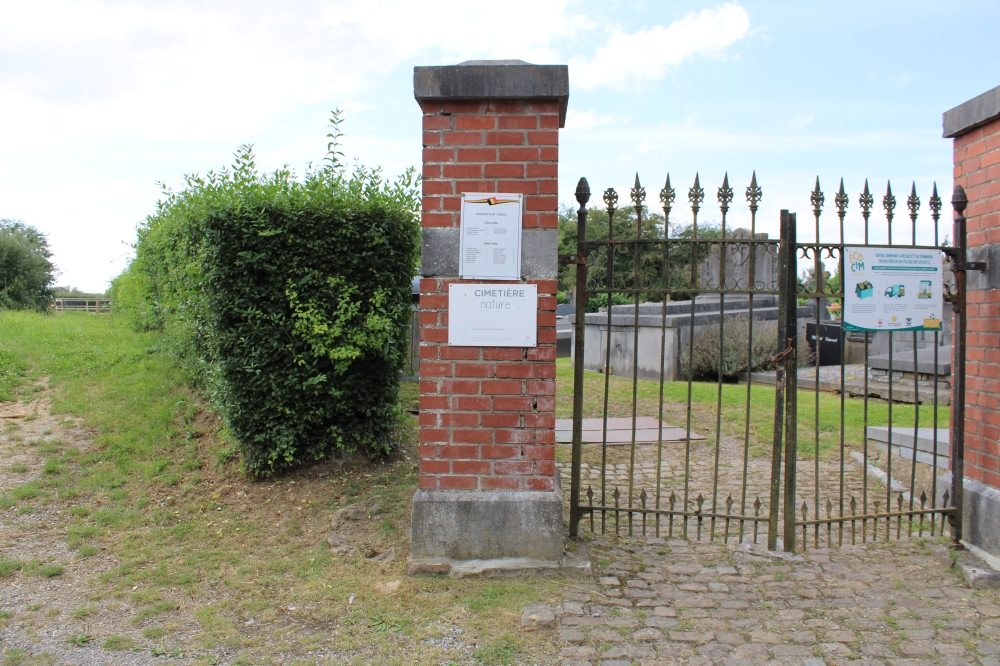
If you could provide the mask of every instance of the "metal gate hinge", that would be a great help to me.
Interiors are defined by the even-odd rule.
[[[560,254],[558,257],[558,264],[563,265],[573,264],[580,265],[586,265],[587,261],[586,255],[572,254]]]
[[[987,266],[986,262],[956,262],[954,266],[954,270],[959,271],[987,271]]]

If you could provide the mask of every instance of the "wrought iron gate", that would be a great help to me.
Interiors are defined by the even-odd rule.
[[[693,222],[679,233],[670,230],[677,195],[668,178],[659,194],[663,225],[645,207],[646,193],[637,175],[628,206],[620,207],[615,189],[604,191],[599,229],[588,238],[589,186],[585,178],[578,183],[578,248],[560,261],[576,266],[576,320],[574,328],[570,535],[586,530],[642,536],[753,540],[766,537],[768,547],[788,550],[922,535],[937,536],[949,532],[955,542],[961,538],[963,431],[952,427],[949,446],[941,434],[939,408],[949,402],[940,333],[864,333],[851,340],[843,329],[830,347],[824,331],[837,325],[822,315],[828,304],[843,299],[843,280],[828,280],[826,261],[845,273],[845,247],[933,249],[945,254],[953,276],[944,298],[954,309],[953,424],[964,423],[965,329],[965,208],[956,195],[955,247],[942,242],[938,223],[942,204],[935,185],[929,204],[931,225],[918,225],[921,203],[914,186],[906,200],[910,220],[905,235],[893,227],[897,202],[889,185],[882,201],[884,224],[870,220],[876,202],[866,183],[859,200],[865,242],[845,242],[844,222],[850,203],[842,182],[834,200],[837,225],[823,223],[825,198],[818,181],[811,195],[814,235],[810,241],[799,240],[796,214],[782,211],[779,239],[757,233],[757,214],[763,193],[754,175],[745,191],[750,229],[734,233],[730,219],[734,193],[726,177],[716,193],[720,224],[698,227],[705,196],[697,175],[687,195]],[[887,425],[887,452],[874,451],[868,440],[881,425]],[[878,369],[873,348],[888,337],[888,368]],[[950,460],[952,487],[939,489],[940,460]],[[869,479],[874,462],[881,464],[884,482]],[[847,363],[848,355],[862,349],[863,363]],[[839,352],[840,364],[825,363],[823,356]],[[745,385],[730,382],[734,372],[745,374]],[[588,316],[588,303],[596,300],[604,306]],[[683,422],[682,428],[664,423],[666,416]],[[803,325],[814,332],[814,345],[802,332]],[[929,478],[922,464],[930,455]],[[813,279],[800,279],[803,266]],[[901,445],[911,433],[911,447]],[[929,436],[930,450],[920,449]]]

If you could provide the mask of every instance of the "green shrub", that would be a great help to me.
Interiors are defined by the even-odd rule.
[[[405,360],[411,313],[411,280],[417,265],[419,246],[418,198],[412,169],[393,183],[384,182],[379,171],[358,167],[349,175],[338,160],[339,116],[335,114],[326,167],[308,170],[301,181],[286,167],[269,174],[258,174],[249,145],[239,148],[233,169],[187,178],[183,192],[168,192],[140,229],[134,262],[113,284],[112,299],[141,328],[165,330],[172,347],[209,391],[239,443],[245,467],[251,474],[260,475],[323,458],[337,450],[361,448],[380,454],[389,451],[397,418],[398,374]]]
[[[694,370],[694,379],[717,379],[721,369],[724,380],[735,380],[741,372],[746,372],[749,364],[752,372],[774,370],[772,363],[779,350],[777,336],[777,322],[771,321],[753,320],[753,345],[747,345],[750,338],[749,315],[742,313],[726,319],[723,329],[722,353],[720,358],[720,329],[718,325],[707,326],[695,334],[691,363]],[[800,367],[809,365],[815,361],[802,331],[798,336],[796,343],[797,362]],[[687,378],[686,369],[690,360],[686,354],[682,354],[682,377]]]
[[[51,256],[46,236],[33,227],[22,222],[8,219],[0,219],[0,309],[25,309],[42,311],[50,306],[53,296],[52,286],[55,278],[55,269],[50,260]]]

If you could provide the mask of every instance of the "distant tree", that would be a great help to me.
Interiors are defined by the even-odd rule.
[[[80,290],[76,287],[68,286],[55,286],[52,288],[53,292],[53,296],[57,298],[70,298],[77,297],[82,298],[87,297],[92,298],[99,297],[103,297],[105,293],[85,292]]]
[[[52,263],[47,238],[35,228],[18,220],[0,219],[0,309],[17,309],[46,310],[53,297],[52,285],[55,279],[55,268]]]
[[[691,244],[670,244],[667,271],[664,271],[663,244],[651,244],[641,247],[640,254],[639,282],[643,287],[662,288],[665,284],[674,291],[672,300],[690,299],[691,277],[692,248]],[[575,254],[577,250],[577,216],[573,209],[564,206],[560,211],[558,226],[559,254]],[[622,246],[615,252],[614,267],[615,284],[628,287],[635,282],[635,252],[632,246]],[[637,239],[637,216],[633,206],[617,210],[614,219],[614,236],[618,239]],[[587,223],[587,241],[593,241],[609,239],[608,213],[603,208],[590,208]],[[607,277],[607,250],[594,250],[589,259],[588,279],[590,283],[603,288]],[[643,239],[664,240],[664,218],[662,214],[644,208],[641,234]],[[575,265],[564,265],[559,268],[559,290],[568,292],[575,284]],[[669,230],[669,239],[690,239],[694,237],[694,230],[691,224],[672,224]],[[698,238],[712,239],[721,237],[721,229],[713,223],[701,223],[698,229]],[[588,311],[592,312],[607,305],[607,294],[602,294],[588,301]],[[699,244],[696,268],[710,254],[710,243]],[[612,305],[634,302],[634,297],[616,292],[612,297]],[[644,293],[639,295],[641,301],[660,301],[664,296],[654,293]]]

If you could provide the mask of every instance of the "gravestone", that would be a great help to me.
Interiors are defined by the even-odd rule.
[[[751,257],[755,255],[754,280],[759,288],[768,288],[772,285],[776,285],[777,271],[777,244],[759,244],[752,247],[747,244],[728,244],[723,248],[723,244],[716,244],[711,247],[709,257],[701,264],[700,277],[700,287],[711,289],[751,289],[750,276]],[[738,228],[727,234],[726,239],[749,240],[753,237],[748,229]],[[756,233],[755,240],[768,240],[768,233]],[[722,276],[723,254],[725,258],[725,285],[722,284]]]

